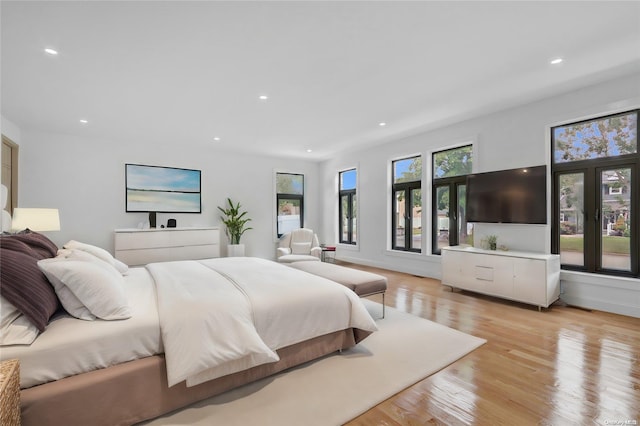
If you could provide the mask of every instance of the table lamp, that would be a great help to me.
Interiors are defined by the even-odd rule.
[[[12,231],[20,231],[28,228],[33,231],[59,231],[60,229],[59,213],[58,209],[42,208],[14,208],[13,212],[12,227]]]

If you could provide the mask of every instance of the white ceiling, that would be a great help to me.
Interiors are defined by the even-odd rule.
[[[322,160],[347,149],[379,143],[634,72],[640,71],[640,2],[587,1],[553,2],[398,2],[217,2],[153,1],[131,2],[1,2],[1,114],[23,129],[83,135],[88,138],[126,144],[141,141],[188,146],[207,144],[219,149]],[[60,51],[56,57],[43,53],[46,46]],[[549,60],[562,56],[565,62],[554,67]],[[262,93],[270,96],[266,102],[257,99]]]

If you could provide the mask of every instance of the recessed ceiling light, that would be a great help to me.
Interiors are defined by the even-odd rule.
[[[213,137],[213,140],[216,141],[220,141],[221,139],[222,138],[215,136],[217,137]]]
[[[85,124],[89,123],[87,122],[89,121],[85,119],[81,119],[80,121],[79,119],[80,123]]]
[[[563,62],[563,59],[561,58],[556,58],[550,61],[550,63],[554,65],[559,64]]]
[[[47,54],[52,55],[58,55],[58,51],[55,50],[51,48],[45,48],[44,50]]]
[[[307,149],[306,152],[309,153],[313,152],[313,150],[311,149]]]
[[[380,127],[383,127],[387,125],[387,123],[385,122],[381,122],[379,123],[378,123]]]
[[[266,95],[260,95],[259,98],[260,100],[264,100],[263,101],[268,99],[268,96]]]

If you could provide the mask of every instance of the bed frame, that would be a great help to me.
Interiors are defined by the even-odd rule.
[[[83,425],[102,426],[130,425],[160,416],[191,404],[304,363],[352,346],[366,337],[370,333],[350,328],[286,347],[277,351],[281,361],[258,366],[189,388],[182,382],[170,388],[167,386],[166,367],[164,355],[157,355],[70,377],[22,390],[21,397],[22,426],[40,425],[61,426]]]

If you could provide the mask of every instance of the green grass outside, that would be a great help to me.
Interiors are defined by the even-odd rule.
[[[603,245],[603,251],[604,253],[628,255],[630,252],[629,248],[630,244],[630,237],[604,236],[602,237]],[[560,245],[561,251],[572,251],[583,252],[583,237],[565,236],[560,236]]]

